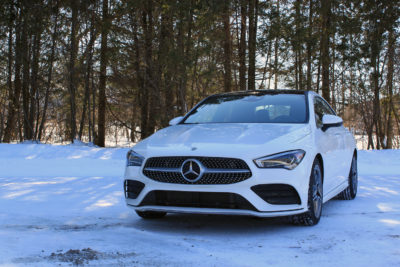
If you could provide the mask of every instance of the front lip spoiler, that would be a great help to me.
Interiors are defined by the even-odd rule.
[[[236,215],[248,216],[263,217],[273,217],[286,216],[298,214],[308,211],[302,208],[286,210],[272,211],[257,211],[237,209],[227,209],[205,208],[186,207],[164,206],[136,206],[129,204],[126,205],[138,211],[153,211],[173,213],[196,214],[203,214]]]

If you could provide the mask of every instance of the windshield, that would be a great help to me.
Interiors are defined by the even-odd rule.
[[[284,94],[241,95],[225,95],[213,96],[207,99],[188,115],[183,122],[187,124],[208,123],[305,123],[307,119],[306,102],[304,94]]]

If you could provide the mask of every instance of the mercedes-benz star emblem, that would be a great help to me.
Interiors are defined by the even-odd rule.
[[[203,169],[204,169],[202,165],[198,160],[194,159],[188,159],[183,162],[181,169],[181,173],[184,179],[189,182],[193,183],[197,181],[202,178],[203,173]]]

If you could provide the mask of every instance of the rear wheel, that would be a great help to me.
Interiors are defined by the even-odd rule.
[[[348,179],[348,183],[349,183],[348,187],[337,196],[338,199],[345,200],[351,200],[355,198],[357,194],[358,180],[357,160],[356,156],[354,154],[352,161]]]
[[[308,211],[302,214],[293,216],[292,221],[294,224],[308,226],[316,225],[319,221],[322,213],[323,197],[322,167],[317,157],[314,161],[310,177],[309,187],[308,194]]]
[[[165,212],[148,211],[147,211],[136,211],[137,214],[141,217],[145,219],[155,219],[164,217],[167,213]]]

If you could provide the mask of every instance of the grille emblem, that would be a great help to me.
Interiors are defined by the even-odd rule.
[[[201,163],[197,160],[195,159],[188,159],[183,162],[183,163],[181,167],[181,173],[184,179],[189,182],[193,183],[199,180],[202,176],[204,172],[204,168]]]

